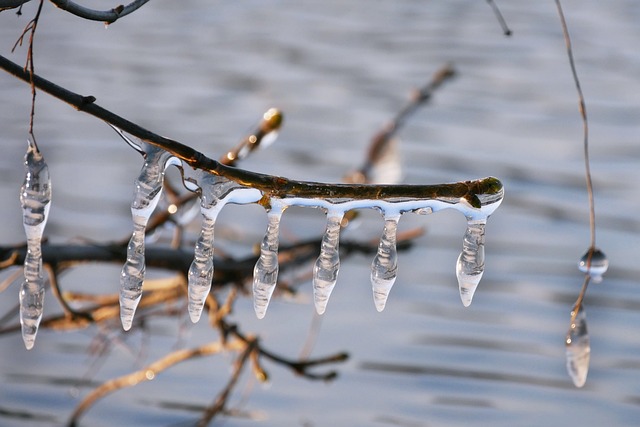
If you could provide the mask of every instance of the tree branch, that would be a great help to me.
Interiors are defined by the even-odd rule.
[[[59,8],[79,17],[89,20],[100,21],[107,23],[112,23],[121,18],[137,10],[150,0],[135,0],[126,6],[119,5],[112,9],[107,11],[100,11],[84,7],[68,0],[49,0]]]
[[[0,55],[0,67],[24,82],[33,83],[39,89],[73,106],[77,109],[102,120],[126,132],[167,151],[193,168],[200,169],[236,182],[240,185],[257,189],[270,197],[298,197],[328,200],[346,198],[369,199],[373,200],[406,198],[433,199],[442,199],[455,203],[465,200],[473,207],[480,210],[482,203],[478,196],[485,195],[496,195],[502,193],[502,184],[497,178],[486,178],[479,180],[437,185],[373,185],[351,184],[328,184],[316,182],[295,181],[282,177],[261,174],[224,165],[210,158],[188,146],[174,140],[160,136],[144,128],[97,105],[94,97],[77,94],[36,75],[31,78],[30,72]]]
[[[50,0],[55,6],[63,10],[81,18],[94,21],[100,21],[109,24],[137,10],[150,0],[135,0],[126,6],[119,5],[112,9],[103,11],[88,8],[68,0]],[[32,0],[0,0],[0,11],[7,9],[11,9],[19,7]]]

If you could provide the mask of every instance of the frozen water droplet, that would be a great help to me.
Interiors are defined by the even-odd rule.
[[[143,143],[145,162],[135,183],[134,199],[131,205],[131,209],[134,226],[134,230],[127,249],[127,259],[122,269],[120,280],[121,288],[119,297],[121,310],[120,315],[124,330],[130,330],[134,315],[142,294],[142,285],[145,274],[145,229],[149,219],[160,198],[165,168],[177,161],[169,153],[157,147]]]
[[[20,191],[20,199],[23,212],[23,223],[27,241],[27,251],[24,264],[24,281],[21,286],[19,295],[20,307],[20,318],[23,340],[27,349],[31,349],[34,345],[38,327],[42,317],[46,279],[43,274],[42,265],[41,240],[47,220],[51,199],[51,181],[48,167],[34,140],[28,140],[28,148],[25,157],[25,163],[26,175]]]
[[[202,222],[200,234],[195,246],[194,255],[194,259],[190,266],[188,273],[188,298],[189,302],[188,309],[191,321],[195,323],[200,319],[206,298],[210,291],[214,272],[213,258],[214,246],[213,248],[215,222],[216,216],[208,215],[203,211],[204,218]]]
[[[261,319],[265,316],[270,300],[276,286],[279,268],[278,259],[279,233],[279,225],[282,213],[282,207],[272,201],[271,208],[268,215],[268,223],[267,230],[261,244],[260,252],[260,256],[254,267],[253,286],[253,291],[254,309],[257,317]]]
[[[327,223],[325,232],[322,241],[320,254],[313,268],[313,281],[314,301],[317,313],[322,314],[325,312],[328,301],[332,291],[336,283],[340,265],[339,252],[339,236],[342,218],[345,212],[333,212],[329,211],[327,215]]]
[[[567,370],[576,387],[581,387],[585,384],[589,368],[590,354],[590,341],[587,329],[586,316],[586,312],[581,306],[574,321],[571,325],[566,340],[566,360]]]
[[[468,220],[467,228],[463,240],[463,249],[457,260],[456,273],[459,285],[460,296],[464,306],[467,307],[471,304],[475,291],[482,277],[484,270],[484,242],[486,219]]]
[[[581,258],[578,264],[579,271],[590,275],[594,283],[600,283],[602,280],[602,275],[608,270],[609,262],[605,254],[599,248],[590,248]],[[589,260],[590,253],[592,258]]]
[[[390,218],[385,218],[385,222],[383,232],[379,244],[377,254],[374,259],[372,264],[371,277],[374,301],[377,311],[380,312],[384,309],[390,291],[396,279],[397,273],[397,261],[396,234],[399,216],[395,216]]]

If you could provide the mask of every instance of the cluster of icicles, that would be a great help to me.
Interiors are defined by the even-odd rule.
[[[318,313],[324,313],[339,273],[339,238],[343,216],[349,210],[367,208],[378,209],[384,216],[384,226],[376,255],[372,261],[371,280],[375,306],[378,311],[383,310],[397,275],[396,231],[401,215],[406,212],[428,214],[447,208],[458,210],[466,216],[468,223],[456,269],[461,299],[465,306],[469,306],[484,270],[484,241],[486,220],[501,203],[503,195],[502,189],[496,194],[477,194],[481,208],[472,207],[464,198],[342,199],[289,197],[282,198],[272,197],[265,204],[265,194],[260,190],[244,186],[223,177],[192,168],[166,151],[142,141],[135,143],[116,128],[124,139],[144,156],[145,162],[135,183],[134,198],[131,207],[133,222],[133,233],[127,248],[127,259],[121,271],[119,300],[122,326],[126,330],[131,329],[136,309],[141,299],[145,272],[145,228],[161,196],[165,169],[171,165],[181,168],[184,186],[200,196],[202,219],[202,227],[194,249],[194,258],[188,272],[188,309],[191,320],[195,323],[201,316],[206,298],[210,291],[213,275],[214,228],[217,216],[226,204],[247,204],[259,202],[267,206],[268,226],[260,247],[260,255],[254,269],[253,287],[254,309],[258,318],[264,317],[276,285],[279,267],[278,262],[279,227],[282,214],[290,205],[324,209],[327,214],[327,222],[318,257],[313,268],[313,290],[315,307]],[[51,198],[51,185],[47,166],[35,143],[30,142],[25,161],[27,172],[21,195],[28,246],[24,269],[25,278],[20,292],[22,333],[26,348],[32,349],[42,313],[45,279],[42,270],[41,239]]]
[[[315,307],[319,314],[324,313],[331,293],[336,283],[340,267],[339,240],[342,218],[346,211],[363,208],[377,208],[384,215],[384,226],[377,253],[372,262],[371,280],[375,305],[378,311],[383,310],[397,274],[396,228],[401,215],[406,212],[426,214],[447,208],[452,208],[462,212],[468,218],[468,226],[463,241],[463,249],[457,261],[457,274],[462,302],[468,307],[484,271],[484,231],[487,218],[500,204],[503,194],[478,195],[482,202],[482,208],[475,208],[462,198],[443,199],[417,198],[397,200],[326,199],[293,197],[272,197],[265,204],[263,192],[201,170],[195,170],[158,147],[143,143],[140,151],[144,152],[145,163],[136,181],[134,199],[131,207],[134,229],[128,248],[126,262],[122,270],[120,300],[122,325],[126,331],[131,328],[135,311],[141,298],[145,271],[144,249],[146,225],[160,197],[165,169],[171,165],[177,165],[182,171],[184,184],[189,190],[198,192],[201,201],[202,227],[194,249],[194,258],[188,273],[188,309],[191,320],[195,323],[199,320],[212,282],[213,273],[214,229],[217,216],[226,203],[247,204],[259,202],[268,206],[268,226],[260,247],[260,256],[254,267],[253,290],[254,309],[258,318],[264,317],[276,285],[279,267],[278,262],[279,227],[282,214],[291,205],[324,209],[327,214],[327,223],[318,257],[313,268],[313,290]]]

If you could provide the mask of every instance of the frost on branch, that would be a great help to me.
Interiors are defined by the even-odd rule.
[[[27,151],[24,162],[26,170],[25,179],[20,191],[20,200],[23,212],[23,223],[27,241],[27,251],[24,264],[24,279],[19,293],[20,307],[20,318],[23,340],[27,349],[31,349],[34,345],[39,325],[42,318],[46,278],[43,273],[42,263],[41,240],[48,216],[51,199],[51,181],[48,166],[33,139],[29,139]]]
[[[316,310],[321,314],[325,311],[331,293],[336,283],[340,265],[339,254],[339,240],[342,218],[346,212],[357,209],[372,208],[381,212],[385,220],[378,251],[372,262],[371,279],[375,305],[378,311],[382,311],[397,274],[396,228],[403,213],[410,212],[428,214],[445,209],[454,209],[464,214],[468,221],[468,227],[463,240],[463,250],[458,260],[457,271],[461,297],[465,306],[469,305],[484,270],[484,227],[487,219],[501,203],[504,192],[500,181],[492,177],[479,180],[437,185],[390,185],[328,184],[295,181],[229,168],[207,159],[207,163],[216,167],[210,171],[193,168],[191,159],[179,159],[157,147],[145,143],[135,144],[120,131],[125,140],[145,154],[145,163],[136,184],[135,198],[132,207],[134,229],[127,261],[122,271],[121,311],[124,329],[129,329],[141,294],[144,277],[144,228],[160,194],[164,169],[172,163],[182,170],[183,182],[186,188],[197,193],[201,200],[202,229],[194,250],[194,260],[189,271],[189,313],[192,321],[197,322],[201,315],[205,300],[210,290],[213,273],[213,248],[215,219],[226,203],[242,204],[259,203],[267,210],[268,225],[254,270],[254,308],[259,319],[264,317],[277,280],[279,226],[282,213],[290,206],[317,208],[327,211],[327,224],[322,240],[319,256],[313,268],[313,287]]]

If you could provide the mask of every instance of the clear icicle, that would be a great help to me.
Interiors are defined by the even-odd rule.
[[[397,261],[396,234],[399,216],[394,216],[385,219],[384,229],[379,244],[377,254],[372,263],[371,278],[374,302],[378,313],[384,310],[389,293],[397,277]]]
[[[210,291],[214,272],[213,257],[214,227],[217,214],[207,214],[203,209],[203,218],[200,235],[196,243],[194,253],[194,259],[190,266],[188,273],[188,309],[191,321],[195,324],[200,319],[206,298]]]
[[[456,273],[459,285],[460,296],[464,306],[467,307],[471,304],[475,291],[482,277],[484,270],[484,245],[486,218],[481,219],[468,220],[467,228],[463,240],[463,249],[457,260]]]
[[[320,254],[313,268],[313,281],[314,301],[317,313],[322,314],[325,312],[328,301],[332,291],[336,283],[340,267],[339,250],[339,237],[342,219],[345,212],[333,212],[329,211],[327,215],[327,223],[325,232],[322,241]]]
[[[254,267],[253,278],[253,293],[254,309],[257,317],[261,319],[265,316],[271,297],[275,289],[276,285],[279,268],[278,259],[279,233],[279,226],[282,213],[282,206],[276,205],[272,202],[271,209],[268,214],[268,223],[267,230],[261,244],[260,252],[260,256]]]
[[[566,362],[567,370],[576,387],[582,387],[586,381],[589,367],[590,355],[590,341],[587,329],[586,316],[585,310],[581,306],[571,325],[566,338]],[[573,319],[574,312],[571,313]]]
[[[20,199],[23,211],[23,223],[27,241],[27,250],[24,266],[24,281],[21,286],[19,295],[20,307],[20,319],[24,344],[27,349],[33,348],[39,324],[42,318],[46,278],[43,273],[42,262],[41,241],[49,212],[51,197],[51,181],[48,167],[34,140],[28,140],[28,146],[25,161],[26,174],[20,193]]]
[[[256,202],[263,196],[259,190],[242,187],[233,181],[214,175],[202,170],[195,170],[182,164],[183,184],[191,191],[197,192],[200,198],[200,210],[203,217],[201,231],[194,250],[194,259],[189,269],[188,276],[188,296],[189,302],[188,309],[191,320],[195,323],[200,319],[207,297],[211,289],[214,272],[213,251],[215,222],[219,213],[227,203],[234,203],[243,204]]]
[[[599,284],[602,280],[602,275],[608,270],[609,262],[605,254],[599,248],[594,248],[592,252],[591,248],[582,256],[578,264],[579,270],[586,274],[590,275],[593,282]],[[591,252],[591,258],[589,264],[589,258]]]
[[[145,229],[149,219],[160,198],[165,168],[174,161],[169,153],[152,145],[144,144],[145,162],[138,177],[135,182],[134,199],[131,206],[134,230],[127,249],[127,259],[122,269],[120,280],[121,285],[120,296],[120,316],[124,330],[130,330],[134,315],[142,294],[142,285],[145,274]]]

